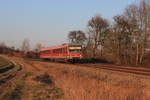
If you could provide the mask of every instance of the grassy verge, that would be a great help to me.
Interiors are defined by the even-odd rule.
[[[0,57],[0,68],[4,66],[6,66],[10,64],[10,62],[2,57]]]
[[[19,84],[20,85],[16,85],[16,87],[9,92],[4,96],[4,100],[21,100],[22,91],[23,85]]]
[[[36,100],[43,100],[41,99],[45,100],[49,100],[62,99],[64,97],[64,93],[62,89],[57,87],[55,84],[54,79],[51,75],[50,77],[47,73],[43,73],[45,74],[42,74],[33,78],[33,80],[38,82],[40,84],[37,84],[33,86],[32,87],[32,91],[36,91],[33,93],[33,99]]]
[[[0,74],[8,71],[13,68],[14,68],[14,64],[11,64],[13,63],[8,60],[2,57],[0,57]]]

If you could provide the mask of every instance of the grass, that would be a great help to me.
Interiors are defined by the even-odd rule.
[[[4,96],[4,100],[21,100],[22,91],[23,85],[19,85],[21,84],[17,85],[14,89],[9,92]]]
[[[49,92],[49,96],[48,97],[52,99],[56,99],[61,98],[65,95],[64,94],[61,88],[52,88],[54,89],[50,89]]]
[[[23,81],[24,80],[28,77],[33,75],[33,72],[25,72],[23,76],[22,77]]]
[[[53,87],[48,87],[44,85],[35,85],[37,86],[33,86],[31,87],[35,87],[31,89],[30,92],[32,92],[33,98],[32,96],[33,100],[51,100],[62,99],[64,97],[64,93],[62,89],[61,88]]]
[[[5,72],[13,68],[14,68],[13,64],[9,63],[11,62],[2,57],[0,57],[0,74]]]
[[[0,67],[6,66],[10,64],[11,63],[7,60],[1,57],[0,58]]]
[[[12,91],[8,93],[7,98],[11,99],[9,98],[17,97],[17,96],[23,100],[150,100],[150,77],[147,77],[139,76],[127,73],[117,72],[110,71],[93,68],[82,67],[74,65],[66,64],[54,63],[42,62],[34,61],[30,61],[32,64],[24,64],[25,73],[23,75],[22,80],[24,80],[25,81],[22,88],[18,91],[17,87],[12,90]],[[36,67],[40,70],[36,70],[35,68]]]
[[[150,84],[149,86],[150,78],[148,77],[145,78],[145,79],[140,76],[135,75],[131,74],[117,72],[113,72],[105,70],[101,70],[92,68],[81,67],[74,65],[59,64],[53,63],[47,63],[46,67],[44,68],[48,71],[46,72],[51,74],[54,78],[57,85],[63,89],[64,93],[65,94],[63,99],[61,100],[150,100]],[[41,69],[43,68],[45,66],[42,66]],[[48,66],[49,64],[49,68]]]
[[[39,75],[32,79],[35,81],[40,82],[40,84],[36,85],[32,85],[32,91],[36,91],[33,93],[34,100],[42,100],[40,99],[47,100],[53,100],[61,98],[63,98],[64,94],[63,90],[62,89],[57,87],[56,85],[55,87],[55,83],[53,77],[46,73]]]
[[[43,74],[35,77],[34,80],[45,84],[52,85],[54,84],[53,78],[46,73]]]

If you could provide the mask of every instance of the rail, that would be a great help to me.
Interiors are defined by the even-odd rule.
[[[137,68],[130,67],[124,66],[111,65],[101,64],[75,64],[77,65],[85,67],[89,67],[94,68],[102,69],[114,71],[122,72],[135,74],[147,76],[150,76],[150,69],[148,68],[137,67]]]

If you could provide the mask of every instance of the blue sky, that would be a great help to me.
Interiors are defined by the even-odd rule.
[[[124,9],[130,4],[135,2],[136,3],[140,0],[0,0],[0,42],[4,41],[4,42],[10,46],[15,45],[13,46],[20,47],[24,38],[29,38],[31,43],[32,49],[36,43],[41,43],[45,46],[48,46],[59,45],[63,43],[67,42],[67,35],[69,31],[76,30],[81,30],[85,31],[87,23],[93,15],[101,15],[105,18],[109,19],[111,22],[113,16],[123,13]]]

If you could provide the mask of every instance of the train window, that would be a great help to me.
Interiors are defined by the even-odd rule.
[[[40,53],[45,54],[45,52],[43,51]]]
[[[52,52],[57,53],[62,53],[62,48],[58,48],[60,49],[56,49]]]
[[[70,49],[69,52],[72,53],[81,53],[81,49]]]
[[[66,48],[62,48],[61,51],[62,53],[66,53]]]
[[[54,48],[53,53],[56,53],[56,50]]]
[[[62,52],[65,53],[65,48],[64,49],[63,47]]]
[[[59,53],[62,53],[62,48],[60,48],[59,51]]]
[[[46,51],[41,52],[44,54],[50,54],[52,52],[50,50],[46,50]]]
[[[59,49],[56,49],[56,53],[59,53]]]
[[[67,53],[67,48],[65,48],[64,51],[64,53]]]

